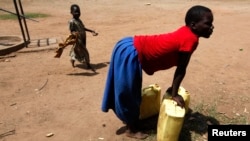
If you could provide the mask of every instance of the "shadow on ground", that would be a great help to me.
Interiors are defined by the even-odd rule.
[[[73,75],[80,76],[78,75],[89,76],[93,76],[99,74],[98,72],[98,68],[99,69],[106,67],[109,63],[110,62],[102,62],[104,63],[91,64],[91,65],[95,70],[97,72],[91,72],[93,71],[89,72],[74,73],[70,73],[67,75]],[[81,64],[76,64],[75,68],[76,67],[81,68],[81,69],[90,70],[85,63]]]
[[[198,112],[193,112],[192,109],[189,109],[189,113],[186,114],[181,132],[180,131],[179,141],[192,141],[192,138],[191,134],[192,132],[198,134],[202,136],[203,135],[207,133],[208,129],[208,125],[218,125],[220,124],[218,120],[212,117],[208,116],[206,116]],[[149,134],[152,135],[157,134],[157,129],[158,115],[151,117],[143,120],[141,121],[143,130]],[[121,127],[121,128],[117,130],[117,134],[121,134],[124,129],[125,131],[125,127]]]
[[[7,136],[14,135],[15,134],[15,130],[13,130],[3,133],[0,134],[0,139],[1,139]]]
[[[192,141],[191,134],[191,132],[193,132],[197,134],[202,135],[206,134],[208,130],[208,125],[218,125],[220,124],[218,120],[213,117],[207,116],[204,115],[198,112],[192,112],[191,108],[190,111],[191,112],[187,114],[185,118],[181,132],[179,137],[179,141]]]

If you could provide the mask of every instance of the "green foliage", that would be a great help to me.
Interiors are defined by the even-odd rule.
[[[36,18],[44,18],[49,16],[50,15],[39,13],[28,13],[24,15],[26,16],[25,17],[33,19]],[[17,15],[11,14],[0,14],[0,20],[10,20],[15,19],[13,20],[17,19]]]

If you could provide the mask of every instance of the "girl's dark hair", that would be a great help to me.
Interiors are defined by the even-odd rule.
[[[80,7],[76,4],[72,4],[70,8],[71,12],[71,14],[74,10],[74,8],[78,9],[80,12]]]
[[[187,11],[185,19],[185,23],[186,25],[190,25],[192,21],[193,22],[197,22],[201,20],[203,15],[205,14],[203,13],[211,12],[212,14],[212,11],[208,8],[204,6],[198,5],[192,7]]]

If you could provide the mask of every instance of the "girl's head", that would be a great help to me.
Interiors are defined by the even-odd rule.
[[[80,16],[81,15],[80,8],[77,4],[75,4],[71,5],[71,6],[70,10],[71,8],[71,13],[75,19],[78,19]]]
[[[213,31],[214,27],[212,23],[213,23],[213,15],[212,11],[208,8],[204,6],[198,5],[192,7],[187,11],[185,19],[186,26],[190,27],[190,28],[197,36],[202,37],[209,38]]]

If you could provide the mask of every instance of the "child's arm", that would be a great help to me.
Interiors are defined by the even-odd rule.
[[[85,27],[85,31],[91,32],[93,36],[97,36],[99,34],[93,30],[89,29]]]
[[[179,60],[174,76],[172,84],[172,85],[171,89],[170,87],[171,93],[173,100],[175,100],[179,106],[184,107],[185,105],[183,98],[178,94],[178,90],[182,81],[185,76],[186,72],[186,69],[189,63],[189,61],[191,57],[191,53],[181,52],[179,54]]]

